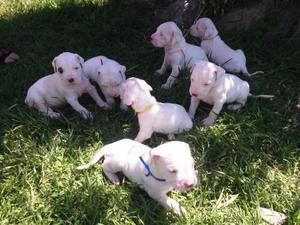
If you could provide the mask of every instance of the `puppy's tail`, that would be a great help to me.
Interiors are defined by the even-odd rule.
[[[244,74],[250,77],[254,75],[260,74],[264,74],[264,71],[256,71],[252,73],[247,72],[247,73]]]
[[[242,73],[250,77],[254,75],[260,74],[264,74],[264,71],[256,71],[252,73],[249,73],[246,67],[245,65],[245,67],[242,71]],[[236,53],[240,55],[240,57],[244,60],[242,61],[246,62],[246,57],[244,53],[241,49],[237,49],[236,52]]]
[[[272,95],[254,95],[250,93],[249,92],[248,97],[257,98],[272,98],[276,96]]]
[[[89,163],[83,165],[76,168],[77,170],[81,170],[86,169],[97,163],[100,159],[104,156],[105,152],[103,148],[102,148],[98,150],[93,157]]]

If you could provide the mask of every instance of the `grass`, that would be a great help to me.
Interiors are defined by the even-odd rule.
[[[288,217],[286,224],[300,224],[300,156],[299,152],[300,68],[300,38],[290,38],[282,34],[266,38],[265,33],[279,21],[281,11],[270,12],[266,19],[247,32],[222,35],[233,47],[240,47],[246,52],[250,72],[257,68],[265,70],[264,75],[248,79],[253,93],[273,94],[277,96],[272,100],[250,99],[245,107],[233,113],[224,108],[215,125],[209,128],[200,127],[201,120],[208,114],[210,106],[201,104],[197,112],[194,127],[191,131],[178,135],[177,139],[189,143],[200,174],[200,182],[196,188],[186,193],[172,192],[171,196],[176,199],[187,209],[188,213],[185,217],[177,217],[159,205],[135,185],[125,179],[121,186],[114,186],[104,176],[99,165],[84,172],[77,172],[72,169],[89,159],[99,146],[124,138],[134,138],[138,129],[137,119],[132,111],[122,112],[117,108],[104,113],[86,96],[81,97],[81,102],[96,115],[93,120],[85,121],[68,106],[59,109],[65,115],[59,120],[51,120],[44,117],[36,111],[28,108],[24,103],[27,90],[32,83],[42,76],[52,72],[51,62],[54,57],[63,51],[75,52],[87,59],[96,55],[102,54],[117,60],[131,69],[126,75],[140,77],[146,80],[154,89],[153,94],[159,101],[183,104],[187,109],[189,105],[188,87],[189,83],[183,73],[178,84],[169,91],[161,90],[160,86],[166,77],[157,78],[152,75],[154,70],[159,68],[163,55],[163,51],[153,48],[149,43],[149,37],[155,28],[144,25],[143,12],[134,9],[124,10],[117,1],[78,0],[74,1],[44,0],[19,1],[7,0],[0,2],[0,45],[17,51],[22,57],[19,61],[10,65],[0,65],[0,196],[0,224],[195,224],[265,224],[257,213],[257,206],[267,207],[285,213]],[[146,144],[156,146],[167,141],[166,136],[154,135]],[[188,36],[189,41],[195,42]]]

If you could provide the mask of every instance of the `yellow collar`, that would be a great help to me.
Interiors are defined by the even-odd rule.
[[[138,112],[135,112],[135,114],[143,113],[149,110],[155,105],[157,104],[156,101],[155,103],[151,103],[142,109]]]

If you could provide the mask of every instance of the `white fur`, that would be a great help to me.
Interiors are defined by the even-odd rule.
[[[164,60],[162,65],[160,69],[156,71],[156,74],[160,75],[165,73],[168,68],[171,67],[172,71],[168,78],[167,82],[161,86],[162,88],[167,89],[171,88],[174,82],[179,74],[180,69],[184,68],[185,66],[189,68],[192,66],[195,61],[201,60],[208,61],[205,53],[200,47],[186,43],[185,39],[181,31],[178,27],[174,22],[167,22],[162,24],[157,28],[156,32],[151,35],[151,43],[156,47],[163,47],[165,52]]]
[[[147,146],[135,141],[128,139],[123,139],[107,145],[97,151],[90,162],[77,168],[79,170],[88,168],[99,161],[104,156],[104,161],[102,165],[103,171],[108,178],[113,183],[118,185],[120,182],[116,173],[121,172],[132,181],[136,183],[149,194],[149,196],[158,201],[161,205],[170,209],[177,214],[185,211],[175,200],[168,197],[167,193],[174,189],[185,191],[193,187],[197,184],[197,173],[194,168],[194,161],[191,155],[189,145],[183,142],[175,141],[169,142],[152,149]],[[165,181],[159,181],[150,176],[145,176],[149,172],[145,167],[139,157],[141,156],[147,164],[148,164],[153,175],[160,179],[165,179]]]
[[[60,116],[60,114],[53,111],[52,107],[54,107],[68,103],[72,106],[73,109],[80,113],[82,117],[86,119],[93,116],[92,114],[78,102],[78,98],[84,93],[87,93],[96,101],[97,105],[105,109],[110,108],[99,96],[94,86],[92,86],[88,80],[83,78],[82,70],[83,58],[76,54],[65,52],[53,59],[52,64],[54,69],[54,73],[41,78],[37,81],[29,88],[25,102],[28,105],[35,108],[47,116],[52,118],[56,118]]]
[[[152,89],[145,81],[137,78],[128,78],[122,85],[123,90],[121,96],[125,104],[132,107],[138,115],[139,127],[139,132],[135,140],[141,142],[151,137],[153,132],[163,133],[168,135],[169,139],[173,139],[175,134],[185,131],[190,130],[193,124],[186,111],[181,105],[169,103],[163,103],[157,102],[155,98],[150,93]]]
[[[254,75],[260,73],[264,73],[261,71],[257,71],[251,74],[250,75],[248,71],[246,65],[246,58],[244,52],[240,49],[234,50],[231,48],[221,39],[215,26],[211,19],[207,18],[200,18],[195,24],[191,26],[190,31],[191,35],[202,39],[201,43],[201,47],[206,53],[209,59],[216,64],[223,67],[227,71],[233,73],[242,73],[249,76]]]
[[[126,79],[125,77],[126,67],[113,60],[110,59],[104,56],[96,56],[84,62],[83,69],[85,75],[90,79],[98,84],[100,88],[106,99],[107,103],[111,106],[113,105],[115,101],[114,99],[120,95],[119,90],[120,84]],[[127,110],[127,106],[122,103],[122,100],[120,105],[122,109]]]
[[[213,107],[207,118],[203,120],[203,125],[208,126],[213,124],[218,115],[221,111],[224,104],[229,102],[228,109],[233,110],[239,109],[241,107],[246,103],[248,96],[257,97],[270,98],[275,96],[269,95],[263,95],[253,96],[249,91],[249,84],[245,81],[242,80],[235,75],[227,74],[224,69],[212,63],[200,61],[196,63],[193,67],[191,78],[191,82],[189,91],[191,96],[191,102],[189,110],[189,115],[193,120],[195,113],[200,101],[201,100],[213,106]]]

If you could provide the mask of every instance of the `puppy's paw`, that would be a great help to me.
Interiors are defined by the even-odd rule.
[[[213,118],[209,117],[208,117],[203,120],[202,121],[202,125],[206,127],[213,125],[215,121]]]
[[[125,111],[129,110],[128,109],[128,106],[124,104],[121,103],[120,106],[121,109]]]
[[[173,134],[169,134],[167,135],[169,140],[175,140],[175,135]]]
[[[240,104],[231,104],[227,106],[227,109],[232,110],[236,110],[242,107],[242,105]]]
[[[53,119],[56,119],[60,117],[60,113],[54,112],[49,113],[48,111],[48,116]]]
[[[81,114],[84,119],[92,119],[93,118],[93,114],[89,111],[88,110],[84,110],[80,112],[82,113]]]
[[[161,70],[156,70],[154,73],[155,76],[161,76],[163,74]]]
[[[112,106],[106,103],[105,103],[101,105],[101,108],[105,110],[113,109],[112,108]]]
[[[183,213],[185,213],[181,210],[183,209],[179,204],[178,202],[172,199],[169,199],[168,202],[168,206],[175,214],[180,215]]]
[[[162,85],[161,88],[167,90],[171,88],[168,83],[166,83]]]

